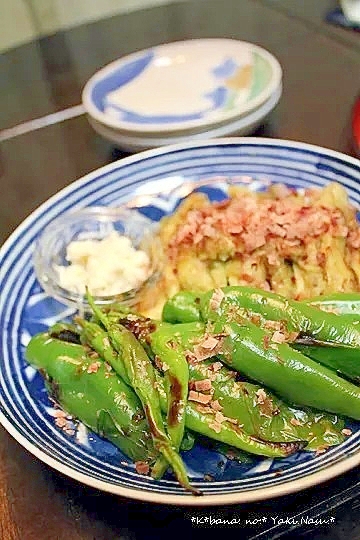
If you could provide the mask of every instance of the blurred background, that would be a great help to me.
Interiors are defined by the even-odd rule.
[[[1,0],[1,17],[0,52],[40,37],[53,34],[59,31],[119,14],[125,13],[144,8],[173,3],[187,0]],[[335,8],[339,6],[339,2],[335,0],[331,2],[322,0],[288,0],[284,1],[278,0],[264,0],[264,3],[277,4],[283,8],[292,10],[294,14],[300,16],[304,15],[317,21],[323,16],[324,9]],[[198,0],[199,4],[208,0]]]
[[[2,30],[0,34],[0,52],[43,36],[53,34],[59,31],[115,15],[147,7],[151,7],[174,2],[175,0],[49,0],[1,0],[1,10]]]

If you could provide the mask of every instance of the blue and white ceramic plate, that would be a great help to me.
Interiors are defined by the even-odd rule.
[[[178,136],[171,135],[164,138],[145,136],[141,134],[137,135],[125,135],[118,130],[113,129],[89,117],[89,122],[97,133],[106,139],[114,143],[121,148],[131,152],[135,152],[172,144],[179,144],[188,142],[191,136],[191,141],[196,141],[228,136],[233,135],[241,136],[245,135],[249,135],[260,125],[264,122],[266,118],[276,106],[280,99],[282,92],[281,84],[278,88],[267,101],[255,110],[245,116],[214,128],[186,135]]]
[[[83,103],[89,115],[105,125],[125,132],[154,133],[166,133],[198,129],[205,126],[213,126],[241,117],[257,108],[268,100],[281,83],[282,72],[279,63],[268,51],[249,43],[228,39],[200,39],[166,44],[127,56],[110,64],[95,74],[86,85],[83,92]]]
[[[283,182],[293,187],[322,186],[335,180],[345,186],[352,201],[360,204],[360,161],[326,149],[288,141],[249,139],[226,139],[171,147],[150,151],[116,162],[90,174],[69,186],[41,206],[15,231],[2,248],[0,262],[1,289],[0,322],[1,355],[0,384],[0,421],[16,440],[35,456],[55,469],[85,484],[119,495],[160,503],[188,505],[204,505],[248,502],[293,492],[332,478],[360,464],[360,423],[349,424],[353,434],[342,444],[319,456],[309,452],[302,452],[282,460],[251,458],[241,461],[229,460],[216,450],[198,445],[184,455],[190,478],[204,493],[203,497],[194,497],[185,492],[171,476],[158,481],[137,474],[132,463],[115,447],[80,426],[74,435],[68,435],[55,426],[53,408],[45,390],[42,377],[26,364],[23,353],[32,334],[46,329],[49,324],[71,315],[71,310],[45,295],[36,280],[32,260],[34,242],[39,234],[50,221],[67,211],[89,206],[126,204],[135,207],[155,221],[172,212],[181,199],[195,188],[205,190],[213,200],[225,199],[229,183],[242,183],[254,190],[263,188],[271,182]]]

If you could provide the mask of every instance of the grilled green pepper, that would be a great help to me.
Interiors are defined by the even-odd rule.
[[[144,409],[146,417],[148,421],[155,448],[161,453],[172,468],[180,484],[186,489],[197,495],[201,494],[199,491],[192,487],[189,481],[184,464],[176,448],[172,445],[165,428],[162,416],[159,398],[159,394],[156,388],[156,381],[153,367],[144,349],[132,333],[123,326],[114,324],[100,308],[96,306],[93,299],[89,293],[87,293],[87,300],[95,316],[108,332],[109,339],[113,347],[123,363],[129,380],[132,387],[138,396]]]
[[[350,324],[334,313],[324,312],[310,305],[286,298],[276,294],[249,287],[238,287],[234,286],[221,289],[224,296],[216,310],[217,315],[234,307],[239,310],[240,315],[247,317],[257,316],[266,321],[281,321],[289,331],[295,331],[322,341],[338,343],[354,347],[360,347],[360,330]],[[207,320],[212,317],[211,300],[215,291],[210,291],[201,297],[201,310],[203,319]]]
[[[335,294],[324,296],[320,296],[306,301],[306,303],[325,311],[331,312],[341,316],[343,322],[349,323],[354,325],[358,328],[360,328],[360,293],[333,293]]]
[[[164,303],[162,314],[162,321],[173,324],[182,323],[187,323],[203,321],[200,304],[204,293],[202,292],[198,294],[195,292],[182,290],[171,297]]]
[[[281,321],[287,329],[299,332],[299,336],[292,346],[314,360],[347,376],[348,378],[358,380],[360,376],[360,330],[353,325],[353,320],[348,319],[354,315],[342,315],[321,311],[317,308],[304,303],[288,300],[280,296],[250,288],[235,287],[224,289],[225,296],[218,311],[223,312],[238,307],[241,314],[249,316],[255,315],[260,316],[260,324],[265,325],[268,320]],[[202,298],[202,305],[205,311],[209,308],[208,296]]]
[[[203,319],[200,307],[201,299],[205,293],[197,293],[189,291],[180,291],[167,300],[163,308],[162,320],[171,323],[182,323],[199,321]],[[360,323],[360,293],[333,293],[335,294],[315,297],[298,303],[299,305],[310,306],[332,313],[342,316],[343,321]],[[227,287],[221,290],[226,291]],[[235,287],[230,288],[235,290]]]
[[[198,294],[195,292],[185,291],[181,291],[166,301],[163,308],[162,316],[162,320],[171,323],[183,323],[201,321],[200,300],[202,293]]]
[[[218,401],[222,408],[221,412],[227,417],[234,418],[239,418],[245,432],[265,441],[276,442],[306,441],[305,450],[317,450],[322,447],[340,444],[345,439],[341,431],[344,427],[344,421],[336,415],[314,411],[304,407],[300,408],[289,406],[272,392],[256,384],[244,381],[236,381],[231,371],[224,366],[216,375],[213,385],[214,390],[213,399]],[[214,360],[206,360],[190,371],[192,380],[202,380],[212,374],[212,367]]]
[[[302,301],[302,303],[309,304],[325,311],[333,312],[340,315],[347,314],[358,316],[360,321],[360,293],[335,293],[330,295],[323,295]]]
[[[185,420],[186,428],[200,434],[211,436],[215,440],[231,444],[237,448],[252,453],[269,457],[284,457],[299,450],[304,447],[305,442],[290,437],[283,441],[275,441],[276,437],[270,441],[262,439],[253,432],[250,434],[228,422],[225,427],[221,429],[219,433],[214,431],[211,426],[215,420],[216,410],[204,416],[200,414],[195,403],[187,402]],[[119,320],[119,313],[114,312],[112,318],[114,324],[120,324],[133,330],[144,346],[148,346],[157,343],[156,349],[160,357],[164,359],[162,347],[169,337],[174,335],[175,326],[165,325],[132,315],[127,319],[122,313]],[[163,376],[155,370],[156,386],[159,392],[160,405],[164,412],[168,411],[168,396],[165,390],[165,382]],[[157,462],[153,471],[154,476],[160,475],[164,470],[163,462]],[[193,330],[198,333],[203,331],[203,326],[199,322]],[[154,331],[156,327],[160,330],[167,330],[159,338]],[[183,336],[188,338],[192,336],[191,331]],[[100,358],[104,355],[99,347]],[[98,344],[100,346],[103,341],[99,339]],[[167,354],[168,347],[164,346]],[[221,434],[225,434],[223,439]],[[175,338],[177,333],[175,330]]]
[[[225,287],[219,292],[223,297],[216,312],[221,313],[238,310],[239,316],[246,317],[251,320],[258,319],[258,324],[265,326],[270,321],[279,321],[290,330],[300,333],[299,338],[291,345],[318,362],[345,375],[350,379],[360,380],[360,316],[358,312],[360,295],[339,294],[312,300],[311,305],[307,302],[298,302],[286,299],[274,294],[246,287]],[[164,315],[169,322],[174,322],[180,318],[180,313],[186,321],[193,316],[194,309],[193,300],[194,293],[181,291],[166,303],[164,310]],[[209,307],[214,291],[197,296],[200,300],[195,307],[198,311],[199,317],[206,319],[209,314]],[[319,311],[321,306],[334,306],[335,302],[339,311],[347,311],[340,315]],[[176,310],[177,305],[181,306],[181,312]]]
[[[166,335],[160,334],[152,343],[152,348],[158,362],[159,367],[164,374],[165,385],[167,397],[167,428],[172,442],[178,450],[180,447],[184,432],[185,424],[185,414],[188,392],[189,374],[188,365],[184,355],[175,348],[171,347]]]
[[[222,414],[226,417],[239,420],[243,427],[244,432],[265,441],[279,442],[302,441],[307,441],[306,449],[315,450],[324,445],[332,445],[341,443],[344,438],[341,431],[344,426],[343,421],[335,416],[290,407],[270,392],[266,391],[258,385],[243,381],[239,382],[234,379],[235,373],[224,366],[220,367],[219,363],[215,357],[199,362],[189,363],[190,382],[210,380],[213,393],[212,401],[218,401]],[[185,351],[192,352],[203,339],[205,331],[204,324],[198,323],[176,324],[167,328],[162,327],[147,336],[147,340],[161,357],[162,350],[159,346],[159,336],[161,345],[165,342],[171,343],[171,350],[175,350],[185,356]]]
[[[159,343],[162,353],[162,357],[158,359],[159,368],[162,369],[164,376],[164,390],[167,396],[167,430],[171,440],[175,448],[179,449],[183,438],[185,423],[185,413],[188,391],[188,385],[189,375],[187,362],[183,356],[178,354],[176,350],[171,349],[166,343]],[[160,325],[149,319],[133,313],[127,314],[121,310],[114,311],[114,309],[108,312],[108,317],[115,325],[119,324],[124,326],[133,333],[136,338],[139,339],[145,350],[148,351],[148,344],[145,338],[152,331]],[[153,352],[156,356],[156,347]]]
[[[175,364],[179,364],[177,377],[172,376],[173,384],[167,391],[168,413],[168,430],[173,424],[175,436],[179,430],[180,421],[185,423],[185,410],[188,427],[201,434],[214,437],[217,433],[222,433],[221,441],[237,445],[238,448],[251,452],[269,455],[275,455],[279,452],[292,452],[305,446],[305,442],[297,441],[288,447],[278,441],[272,443],[260,444],[260,438],[255,436],[254,431],[249,432],[242,429],[243,425],[236,421],[236,415],[231,418],[224,417],[209,407],[206,414],[201,413],[199,405],[189,402],[189,406],[185,408],[187,401],[189,374],[191,367],[187,362],[184,350],[177,338],[180,332],[175,326],[163,327],[147,336],[147,340],[157,361],[161,364],[164,371],[165,382],[168,382],[167,375]],[[220,416],[227,424],[223,427],[216,419]],[[201,336],[205,330],[201,328]],[[182,438],[184,428],[182,428],[181,437]]]
[[[215,319],[213,328],[214,334],[225,333],[223,352],[220,356],[222,361],[234,369],[256,381],[264,384],[292,403],[302,406],[308,406],[360,420],[360,389],[351,383],[338,376],[332,371],[293,349],[286,343],[280,343],[272,342],[268,333],[247,320],[236,317],[236,322],[231,321],[231,314],[228,320],[222,316]]]
[[[352,380],[357,384],[360,382],[360,348],[356,348],[345,345],[334,343],[324,342],[310,338],[305,337],[296,339],[291,345],[291,347],[301,352],[305,355],[311,358],[317,362],[333,370],[337,371],[341,374]]]
[[[82,344],[87,345],[97,352],[101,357],[104,360],[108,363],[126,384],[130,385],[130,382],[123,360],[113,347],[106,331],[101,328],[97,323],[78,318],[77,321],[81,329],[80,335],[79,337]]]
[[[186,420],[186,424],[189,429],[215,440],[246,451],[255,454],[271,457],[285,457],[304,448],[304,442],[295,441],[293,442],[277,442],[265,441],[255,436],[246,434],[241,426],[235,425],[227,421],[220,423],[216,422],[216,413],[205,413],[193,404],[189,402],[187,409]]]
[[[149,426],[144,414],[141,404],[134,391],[112,372],[107,369],[106,365],[88,356],[83,346],[63,341],[46,333],[35,335],[30,341],[26,350],[26,357],[29,363],[35,367],[44,375],[49,392],[57,403],[65,410],[85,424],[88,428],[110,441],[122,450],[127,456],[135,461],[153,461],[158,454],[149,435]]]

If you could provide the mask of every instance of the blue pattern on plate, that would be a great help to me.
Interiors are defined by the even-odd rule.
[[[145,124],[161,123],[165,124],[175,122],[182,122],[202,119],[208,113],[224,107],[229,95],[229,90],[223,86],[219,86],[210,92],[205,94],[205,96],[210,102],[209,108],[204,111],[190,114],[176,115],[149,115],[139,114],[134,111],[130,111],[112,103],[108,102],[106,95],[104,99],[106,107],[107,112],[118,113],[121,120],[132,123]]]
[[[213,105],[212,107],[214,110],[220,108],[224,107],[225,104],[229,96],[229,91],[226,87],[222,86],[218,87],[212,91],[206,94],[205,97],[211,100]]]
[[[68,474],[93,485],[98,480],[102,488],[113,491],[120,487],[137,490],[150,494],[163,493],[188,497],[170,476],[159,482],[137,475],[132,464],[111,444],[92,434],[80,430],[82,438],[69,436],[57,429],[54,423],[52,407],[44,388],[42,378],[25,362],[24,351],[30,336],[40,331],[53,322],[71,316],[71,310],[46,296],[36,282],[31,259],[33,242],[46,224],[58,215],[70,209],[101,204],[116,205],[134,200],[141,207],[141,194],[148,194],[141,212],[157,220],[174,209],[186,192],[190,191],[195,181],[198,190],[208,193],[212,200],[220,200],[226,196],[228,186],[233,183],[247,185],[252,189],[263,189],[271,182],[280,181],[292,186],[303,187],[311,185],[321,186],[334,179],[345,185],[353,201],[360,203],[360,165],[353,160],[313,147],[269,140],[219,141],[173,149],[148,152],[110,165],[73,184],[48,201],[15,232],[4,246],[0,262],[1,282],[0,332],[1,338],[0,400],[2,421],[19,441],[46,462]],[[354,434],[342,444],[317,457],[312,453],[303,452],[282,460],[265,460],[253,457],[240,463],[228,459],[217,450],[198,445],[183,456],[195,485],[200,485],[206,495],[238,494],[246,490],[248,499],[256,498],[259,491],[267,486],[277,487],[326,468],[353,455],[360,450],[359,422],[351,422],[350,426]],[[202,477],[208,473],[215,481],[207,483]],[[206,185],[205,178],[215,178],[212,186]],[[148,197],[150,186],[154,194],[150,202]],[[134,491],[128,495],[141,496]]]
[[[121,86],[126,84],[141,74],[148,66],[154,58],[154,51],[152,50],[147,51],[141,56],[127,63],[122,65],[108,76],[103,78],[95,83],[92,89],[91,96],[95,106],[102,112],[104,112],[105,103],[104,98],[107,94],[117,89]]]
[[[238,64],[231,58],[226,58],[223,63],[222,63],[214,68],[213,68],[212,72],[216,78],[227,78],[231,76],[235,73],[238,68]]]
[[[102,113],[106,107],[106,113],[118,114],[118,118],[129,123],[146,124],[151,124],[155,123],[160,124],[167,124],[175,122],[184,122],[203,119],[208,114],[211,112],[224,107],[229,95],[229,90],[224,86],[219,86],[204,95],[210,102],[209,107],[204,110],[189,114],[157,115],[149,115],[141,114],[126,109],[111,102],[106,95],[103,97],[104,107]],[[119,82],[118,87],[122,86],[124,84]]]
[[[164,124],[175,122],[198,120],[203,117],[203,112],[196,113],[184,115],[142,115],[134,111],[130,111],[123,108],[119,106],[113,104],[107,101],[105,96],[106,109],[107,113],[118,113],[118,117],[123,121],[140,124],[151,124],[155,123]]]
[[[156,50],[149,50],[139,57],[122,65],[95,81],[91,90],[90,97],[94,105],[100,112],[108,114],[117,115],[118,119],[126,122],[138,124],[167,124],[200,120],[206,117],[208,113],[224,107],[230,91],[222,84],[217,86],[203,97],[210,99],[209,107],[203,110],[188,114],[156,115],[148,115],[137,113],[136,111],[126,109],[117,104],[112,103],[108,98],[108,94],[122,87],[141,75],[145,69],[149,67],[156,58]],[[237,63],[231,58],[226,58],[222,63],[212,69],[213,76],[222,81],[235,72],[238,67]]]

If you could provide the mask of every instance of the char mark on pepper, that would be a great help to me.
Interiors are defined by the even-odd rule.
[[[127,317],[119,319],[119,323],[129,330],[138,340],[142,341],[146,340],[147,336],[156,330],[156,324],[152,320],[148,318],[138,317],[134,318],[130,317]]]
[[[179,423],[181,419],[182,411],[183,407],[182,392],[182,388],[180,383],[178,379],[169,373],[170,390],[171,400],[169,412],[168,417],[168,425],[173,427]]]
[[[49,335],[53,338],[58,339],[65,342],[80,345],[81,343],[80,339],[80,335],[77,333],[68,329],[64,329],[58,332],[53,332]]]
[[[286,455],[291,455],[304,449],[308,445],[307,441],[282,442],[276,442],[266,441],[256,436],[250,436],[253,441],[264,443],[269,446],[275,449],[276,448],[283,450]]]

